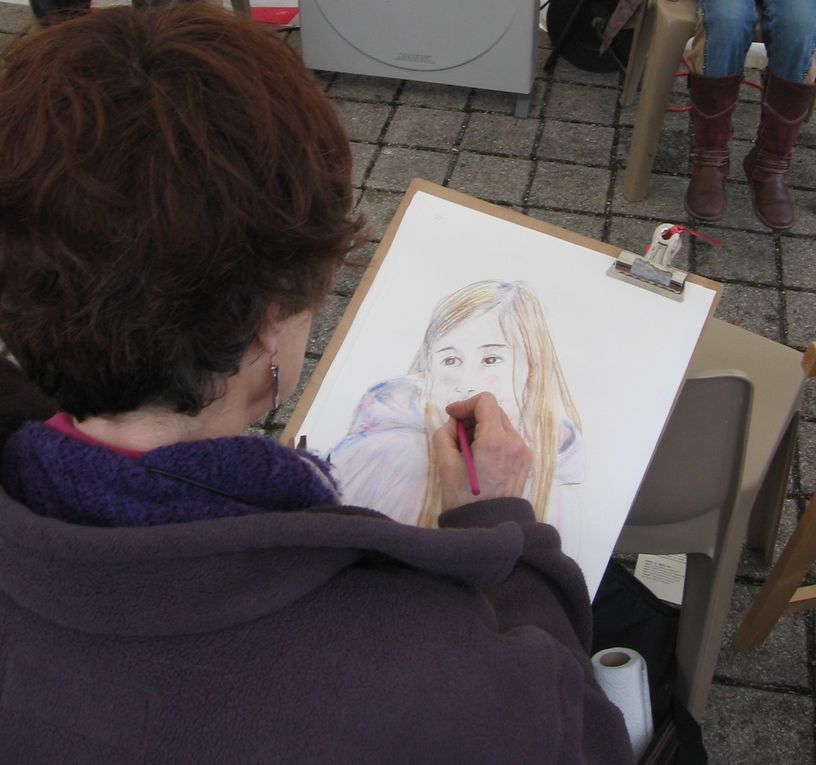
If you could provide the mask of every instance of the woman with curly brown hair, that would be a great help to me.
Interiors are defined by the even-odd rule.
[[[12,44],[0,86],[0,336],[40,392],[8,364],[0,365],[0,422],[8,431],[0,465],[0,762],[183,762],[624,762],[632,758],[622,719],[595,684],[587,656],[591,612],[578,566],[561,553],[556,530],[535,522],[531,506],[520,497],[531,455],[490,394],[451,404],[450,416],[475,421],[474,454],[485,500],[472,503],[453,418],[435,434],[443,509],[438,530],[408,528],[373,511],[342,505],[326,463],[270,440],[243,435],[247,426],[292,393],[301,370],[312,315],[331,285],[336,269],[361,236],[362,222],[353,214],[349,142],[326,98],[286,44],[251,23],[210,7],[192,4],[162,9],[107,8],[53,25]]]

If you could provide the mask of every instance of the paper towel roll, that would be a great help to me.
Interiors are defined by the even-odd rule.
[[[593,655],[591,660],[596,680],[609,699],[620,709],[623,714],[636,759],[639,759],[648,746],[653,736],[653,725],[646,663],[640,654],[632,649],[619,647],[602,650]]]

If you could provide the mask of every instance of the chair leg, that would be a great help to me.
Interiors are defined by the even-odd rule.
[[[645,198],[667,106],[669,102],[678,66],[687,42],[694,32],[694,20],[684,16],[684,5],[677,12],[673,3],[657,1],[653,32],[650,39],[644,78],[629,153],[629,160],[624,177],[623,194],[628,201],[639,201]]]
[[[779,521],[787,489],[788,480],[798,435],[799,415],[798,410],[793,416],[783,436],[765,475],[756,501],[752,510],[746,542],[748,548],[762,550],[765,564],[771,564],[777,534]],[[816,378],[816,341],[809,344],[800,361],[806,378]]]
[[[787,490],[787,486],[797,439],[799,417],[797,413],[791,421],[778,447],[764,479],[751,514],[746,541],[746,546],[762,553],[764,564],[771,565],[780,519]]]
[[[733,583],[732,575],[726,593],[716,586],[718,580],[713,561],[708,556],[700,554],[688,554],[687,561],[684,596],[676,648],[677,664],[676,695],[696,720],[701,720],[704,712],[721,643],[729,606]]]
[[[683,601],[676,648],[677,666],[676,695],[697,721],[701,720],[705,710],[727,620],[747,522],[747,514],[737,507],[732,511],[736,518],[744,517],[744,521],[728,529],[715,562],[705,554],[688,554]]]
[[[785,548],[744,618],[734,638],[734,649],[745,650],[759,646],[765,640],[781,614],[812,607],[812,603],[805,598],[800,598],[791,602],[810,566],[816,559],[816,496],[810,501]]]
[[[634,100],[643,75],[646,60],[648,43],[652,36],[654,16],[645,2],[637,12],[638,16],[635,23],[635,28],[632,45],[630,49],[628,65],[619,101],[620,105],[624,107],[629,106]]]

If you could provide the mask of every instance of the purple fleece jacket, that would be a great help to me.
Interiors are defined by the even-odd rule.
[[[292,458],[288,449],[255,439],[232,439],[158,449],[137,461],[69,438],[39,425],[28,425],[7,441],[2,466],[3,484],[30,507],[0,492],[0,763],[498,763],[627,763],[633,759],[621,717],[595,684],[587,656],[591,627],[587,592],[577,565],[561,553],[555,529],[535,522],[528,502],[510,499],[480,502],[444,513],[439,530],[409,528],[368,510],[314,502],[281,508],[280,482],[267,481],[254,458],[240,459],[244,451],[266,443],[273,460]],[[144,462],[180,473],[179,462],[201,482],[239,492],[236,500],[148,472]],[[154,519],[162,495],[173,509],[169,522],[133,523],[135,517]],[[109,523],[115,511],[123,513],[123,524]],[[325,481],[311,487],[325,493]]]

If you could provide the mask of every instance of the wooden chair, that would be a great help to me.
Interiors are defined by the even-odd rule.
[[[703,715],[721,644],[743,541],[764,551],[773,547],[793,453],[805,379],[800,352],[718,320],[709,321],[692,360],[688,376],[615,548],[620,552],[687,553],[687,571],[676,651],[678,665],[676,683],[677,696],[697,720]]]
[[[816,559],[816,494],[810,500],[791,537],[744,618],[734,638],[733,647],[739,651],[758,647],[765,639],[779,618],[783,614],[816,608],[816,585],[800,586],[810,566]],[[807,377],[816,377],[816,341],[809,346],[802,360],[804,370]]]

